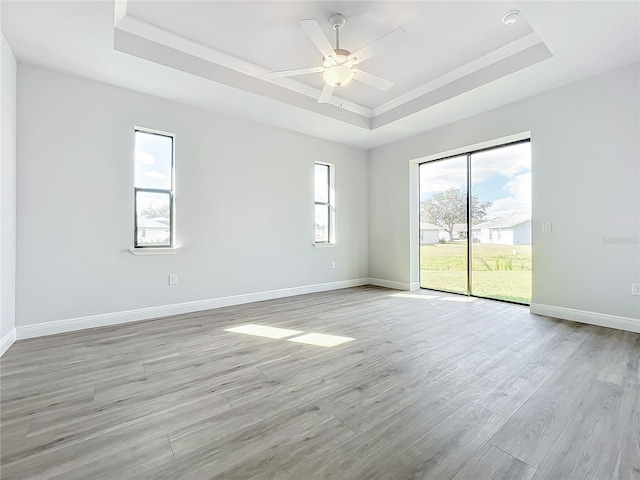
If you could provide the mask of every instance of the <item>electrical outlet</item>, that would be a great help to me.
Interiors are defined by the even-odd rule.
[[[169,285],[177,285],[178,281],[178,276],[175,274],[170,274],[169,277]]]
[[[551,233],[552,231],[552,226],[551,222],[546,222],[542,223],[542,232],[545,233]]]
[[[335,261],[332,261],[331,264],[331,268],[334,269],[336,268],[336,264]]]
[[[640,296],[640,283],[632,283],[632,295]]]

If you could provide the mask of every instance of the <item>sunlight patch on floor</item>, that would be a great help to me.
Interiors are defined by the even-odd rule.
[[[395,293],[397,294],[393,294],[389,295],[392,297],[409,298],[425,299],[426,300],[435,299],[439,298],[438,296],[434,295],[425,295],[406,293]]]
[[[224,330],[228,332],[240,333],[268,338],[279,339],[303,333],[302,331],[292,330],[253,324],[247,324],[249,325],[244,325],[227,329]]]
[[[473,302],[477,300],[475,297],[457,296],[453,297],[441,297],[440,300],[447,301],[464,303]]]
[[[354,338],[348,337],[339,336],[315,333],[311,333],[296,337],[287,339],[287,341],[314,345],[319,346],[327,347],[331,347],[339,345],[355,340]]]
[[[354,338],[333,335],[314,333],[305,334],[301,331],[272,327],[263,325],[248,324],[226,329],[223,331],[245,334],[274,339],[284,339],[285,337],[289,341],[311,345],[326,347],[332,347],[346,343],[355,340]],[[304,334],[293,338],[287,338],[287,337]]]
[[[458,296],[450,296],[428,295],[417,294],[407,293],[395,293],[390,295],[391,297],[404,298],[413,298],[427,300],[438,300],[456,302],[465,303],[472,302],[477,300],[477,298],[462,295]]]

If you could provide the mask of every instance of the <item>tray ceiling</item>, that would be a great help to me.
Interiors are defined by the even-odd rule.
[[[128,0],[117,4],[115,28],[115,48],[120,51],[248,91],[254,92],[320,113],[335,116],[335,109],[324,105],[309,104],[303,96],[317,99],[323,86],[322,74],[312,74],[288,78],[270,78],[268,72],[321,65],[322,56],[299,26],[299,20],[310,18],[318,20],[326,35],[333,43],[335,35],[328,20],[333,13],[341,13],[347,17],[347,23],[341,31],[341,47],[354,51],[400,26],[408,35],[399,48],[382,52],[359,65],[369,72],[392,80],[396,84],[386,93],[355,81],[344,87],[330,102],[337,106],[340,97],[342,108],[359,117],[342,115],[342,119],[364,128],[374,129],[408,115],[552,57],[552,53],[524,18],[509,27],[500,21],[509,8],[502,2],[346,2],[331,6],[328,2],[161,2]],[[296,94],[281,96],[282,88]]]
[[[75,2],[2,0],[2,29],[18,59],[128,88],[368,149],[593,75],[640,60],[640,3],[630,2],[393,1],[315,2],[173,1],[133,0]],[[393,80],[394,86],[385,93],[355,81],[341,89],[342,108],[338,108],[336,94],[329,105],[316,103],[323,85],[321,73],[287,78],[269,78],[268,71],[318,66],[322,57],[298,23],[303,19],[316,19],[333,44],[334,36],[327,18],[339,12],[348,18],[340,34],[341,47],[354,51],[400,26],[408,34],[400,48],[382,51],[359,65],[363,70]],[[518,24],[507,26],[501,22],[502,15],[515,8],[522,12]]]

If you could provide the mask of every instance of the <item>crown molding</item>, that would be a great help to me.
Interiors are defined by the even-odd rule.
[[[523,51],[535,45],[543,42],[535,32],[532,32],[527,35],[516,40],[481,57],[439,77],[419,87],[377,107],[373,108],[373,117],[377,116],[418,98],[439,88],[480,70],[508,57]]]
[[[196,57],[216,65],[224,67],[265,82],[280,86],[292,91],[315,99],[319,98],[321,90],[291,78],[273,78],[268,75],[270,71],[265,68],[219,51],[213,48],[178,35],[123,13],[124,6],[120,5],[120,8],[116,8],[115,29],[143,38],[149,41]],[[371,119],[373,115],[372,109],[350,101],[341,100],[341,108]],[[329,103],[338,107],[338,100],[333,96]],[[118,3],[127,3],[123,1]]]

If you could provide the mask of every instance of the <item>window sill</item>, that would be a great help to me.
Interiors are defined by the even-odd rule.
[[[179,249],[175,247],[157,248],[151,247],[146,248],[130,248],[129,251],[134,255],[171,255],[175,254]]]
[[[316,248],[324,248],[335,247],[336,245],[336,243],[315,243],[312,245]]]

